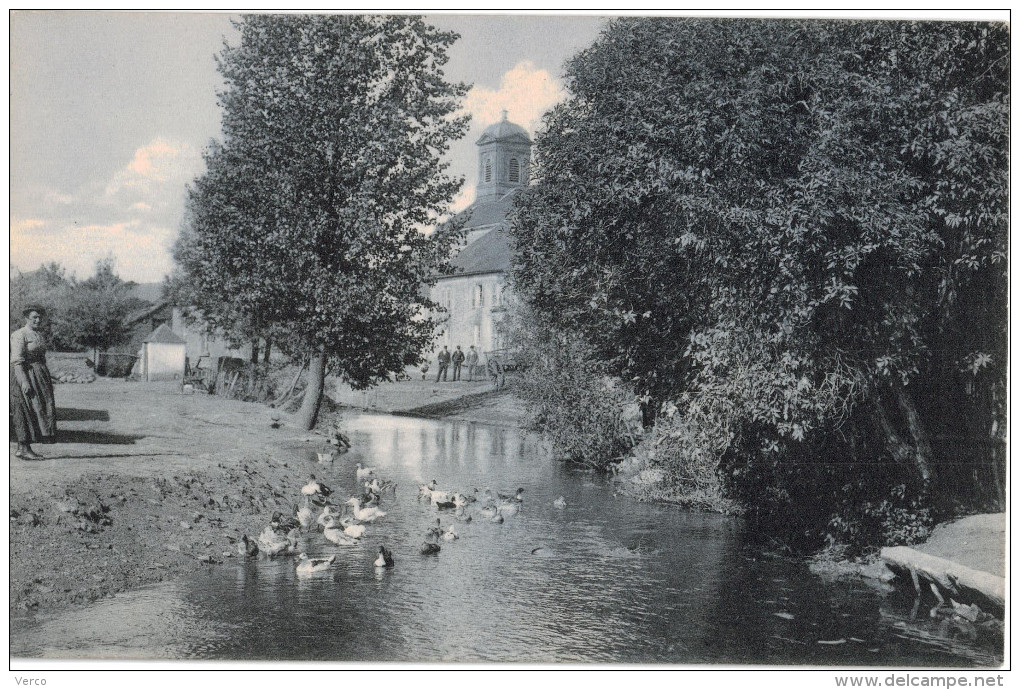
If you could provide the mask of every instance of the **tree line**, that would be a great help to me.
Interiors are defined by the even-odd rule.
[[[80,280],[58,263],[50,262],[29,273],[11,272],[9,299],[9,329],[13,331],[24,326],[23,310],[30,305],[42,306],[48,312],[44,324],[49,340],[49,349],[59,351],[85,351],[94,348],[103,349],[122,344],[129,337],[130,329],[126,322],[130,312],[149,306],[147,302],[131,295],[136,283],[124,280],[116,273],[113,259],[107,258],[97,262],[93,275]]]
[[[1009,52],[1008,27],[984,23],[791,20],[619,19],[566,66],[569,97],[547,114],[536,144],[535,183],[516,198],[512,222],[512,287],[523,306],[515,331],[532,334],[519,342],[534,355],[562,360],[523,390],[536,404],[535,424],[564,439],[566,453],[604,465],[632,446],[620,424],[586,426],[567,410],[578,389],[614,381],[643,406],[650,439],[645,450],[680,495],[706,486],[743,503],[752,517],[804,537],[854,542],[919,536],[938,514],[1002,506],[1006,410]],[[583,435],[598,437],[599,458],[584,457]]]

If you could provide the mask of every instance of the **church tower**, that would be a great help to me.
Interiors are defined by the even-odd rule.
[[[476,202],[495,201],[514,189],[527,185],[532,142],[526,131],[518,125],[507,121],[507,111],[503,109],[501,121],[486,128],[481,137],[476,143],[479,148],[479,175],[476,190]]]

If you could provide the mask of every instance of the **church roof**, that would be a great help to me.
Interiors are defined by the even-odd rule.
[[[453,277],[464,275],[504,272],[509,268],[510,250],[507,234],[502,227],[496,227],[469,244],[450,261],[454,269]]]
[[[511,206],[513,197],[517,190],[515,189],[495,200],[483,200],[474,202],[455,217],[459,218],[466,218],[463,228],[467,230],[504,223]]]
[[[148,343],[159,343],[182,344],[186,344],[186,340],[175,334],[166,324],[162,324],[149,335],[145,338],[143,342]]]
[[[522,127],[514,123],[510,122],[506,119],[506,111],[504,111],[502,120],[490,126],[484,130],[482,135],[476,144],[480,146],[491,142],[500,141],[518,141],[530,145],[532,142],[526,130]]]

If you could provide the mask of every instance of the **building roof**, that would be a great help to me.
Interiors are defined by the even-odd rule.
[[[454,274],[448,277],[498,272],[505,272],[509,267],[510,249],[507,234],[502,227],[496,227],[468,245],[451,260],[451,264],[454,268]]]
[[[144,339],[143,343],[187,344],[185,340],[173,332],[165,323],[158,327],[148,336]]]
[[[526,130],[522,127],[507,120],[507,111],[503,110],[503,119],[485,129],[482,135],[476,143],[478,146],[497,141],[518,141],[530,145],[532,142]]]
[[[513,197],[517,190],[517,188],[495,200],[483,200],[474,202],[463,211],[457,214],[456,218],[467,218],[462,229],[467,230],[504,223],[511,206]]]

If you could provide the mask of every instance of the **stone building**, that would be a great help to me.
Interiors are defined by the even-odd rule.
[[[475,201],[457,217],[465,219],[465,243],[451,262],[454,267],[454,274],[440,279],[432,290],[432,299],[444,307],[446,312],[440,316],[441,326],[435,345],[437,352],[446,344],[452,352],[458,344],[466,353],[472,344],[484,359],[485,353],[502,347],[498,329],[509,295],[505,290],[505,274],[509,266],[509,245],[505,229],[507,216],[514,194],[528,183],[532,141],[526,131],[518,125],[508,121],[504,110],[502,121],[488,127],[477,142],[479,157],[478,178]]]

